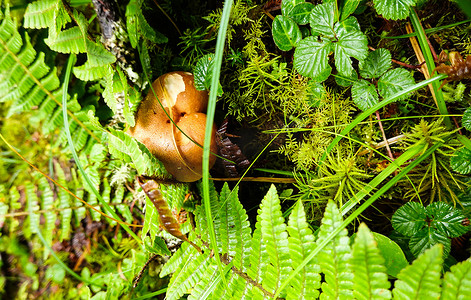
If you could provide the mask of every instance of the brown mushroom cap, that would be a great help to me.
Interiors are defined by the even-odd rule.
[[[205,128],[208,93],[204,91],[198,91],[194,86],[194,79],[192,73],[182,72],[171,72],[158,77],[152,85],[156,95],[161,102],[162,107],[159,103],[151,89],[146,97],[141,103],[136,116],[136,126],[129,129],[129,134],[147,146],[152,154],[162,161],[168,172],[172,174],[178,181],[187,182],[195,181],[201,178],[202,164],[202,148],[195,144],[178,130],[169,119],[163,110],[162,106],[173,119],[177,126],[196,142],[203,146]],[[217,149],[215,138],[215,128],[213,128],[213,137],[211,143],[211,152],[216,153]],[[211,154],[210,167],[215,163],[215,156]]]

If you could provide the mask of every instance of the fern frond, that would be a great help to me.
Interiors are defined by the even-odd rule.
[[[247,270],[247,275],[251,278],[256,282],[261,282],[262,274],[266,272],[267,266],[269,262],[265,259],[268,256],[266,247],[267,247],[262,236],[261,223],[257,215],[257,222],[253,234],[251,244],[252,244],[250,254],[250,264]],[[250,299],[257,299],[255,298],[263,299],[264,295],[261,290],[254,286],[250,283],[246,281],[246,286],[244,289],[243,297]]]
[[[322,290],[321,299],[353,299],[353,274],[349,262],[351,256],[351,252],[347,230],[344,229],[333,239],[323,249],[318,255],[318,259],[321,269],[325,276],[325,281],[321,286]],[[317,243],[325,239],[333,231],[341,225],[342,221],[341,215],[336,205],[333,201],[328,201],[320,228]]]
[[[440,274],[443,262],[443,247],[441,244],[437,244],[422,254],[410,265],[401,270],[399,274],[393,290],[393,295],[395,299],[438,299],[440,296],[440,285],[441,281]]]
[[[262,274],[262,284],[268,291],[273,292],[278,289],[278,288],[291,270],[291,261],[289,252],[287,227],[282,216],[280,201],[276,189],[274,185],[272,185],[261,203],[259,216],[260,218],[263,241],[267,246],[267,251],[268,257],[264,257],[264,259],[268,259],[267,271]]]
[[[57,218],[56,213],[54,210],[54,195],[48,181],[44,176],[39,179],[39,188],[41,192],[41,209],[45,212],[43,213],[44,219],[44,225],[41,230],[43,236],[48,245],[51,245],[54,235],[55,227],[55,223]],[[49,247],[44,247],[43,259],[47,258],[49,254]]]
[[[210,299],[214,298],[214,294],[213,294],[215,288],[211,283],[214,281],[215,277],[219,275],[220,273],[217,268],[217,264],[211,264],[205,271],[205,273],[201,276],[199,281],[197,282],[192,290],[190,295],[188,296],[188,300],[197,300],[206,298],[207,296],[211,295]],[[213,292],[208,292],[209,289]],[[206,297],[203,297],[204,294]]]
[[[166,295],[166,299],[170,300],[175,299],[179,300],[185,294],[189,294],[191,290],[201,278],[205,273],[206,269],[210,266],[211,262],[208,251],[206,254],[201,254],[192,247],[193,250],[189,256],[186,256],[186,261],[177,268],[169,283]]]
[[[61,0],[40,0],[29,4],[25,11],[24,18],[24,22],[23,26],[26,28],[36,28],[34,29],[46,28],[52,25],[52,24],[56,24],[59,28],[69,22],[70,22],[70,18],[65,10]]]
[[[363,222],[359,227],[352,250],[351,267],[354,274],[354,289],[353,289],[356,299],[391,299],[391,293],[389,290],[390,284],[386,272],[385,261],[379,250],[372,234]]]
[[[62,189],[58,189],[58,201],[59,203],[55,205],[60,209],[61,231],[60,235],[59,240],[62,241],[70,236],[72,215],[70,195]],[[62,186],[66,187],[67,185],[65,175],[63,170],[58,162],[54,162],[54,170],[58,181]]]
[[[124,132],[115,130],[110,127],[108,136],[108,145],[110,153],[117,158],[125,162],[132,162],[139,174],[156,175],[160,177],[164,177],[169,178],[169,175],[166,171],[162,163],[155,158],[144,145]]]
[[[25,183],[26,205],[26,210],[28,213],[27,222],[29,226],[29,230],[25,230],[25,235],[26,233],[28,237],[32,234],[37,233],[39,226],[39,215],[37,212],[39,209],[39,199],[36,193],[34,184],[30,182]]]
[[[441,299],[446,300],[465,299],[471,295],[471,259],[467,260],[459,263],[451,267],[449,272],[445,274],[443,282],[442,295]]]
[[[288,221],[289,247],[292,264],[294,266],[301,264],[304,260],[315,247],[314,236],[308,225],[302,201],[299,200],[293,208]],[[320,280],[321,282],[320,271],[320,267],[315,259],[312,259],[293,279],[287,295],[287,299],[315,299],[319,296]]]
[[[195,249],[188,244],[190,243],[183,243],[179,249],[174,253],[163,267],[159,274],[160,277],[162,278],[170,274],[175,273],[175,272],[183,262],[184,258],[185,260],[188,255],[193,255],[193,252],[197,250]]]
[[[221,213],[228,217],[227,218],[224,228],[227,236],[227,252],[232,259],[233,265],[243,272],[245,272],[250,263],[249,253],[251,246],[251,230],[247,215],[245,210],[238,199],[238,188],[236,188],[231,192],[226,182],[221,191],[219,201],[221,204]]]
[[[4,186],[2,185],[0,185],[0,230],[2,229],[6,218],[6,214],[7,214],[9,210],[9,206],[7,203],[7,194]]]

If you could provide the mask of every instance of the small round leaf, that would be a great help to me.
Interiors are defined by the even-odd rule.
[[[278,15],[273,22],[272,27],[272,31],[275,44],[283,51],[288,51],[297,46],[297,44],[301,41],[302,37],[301,31],[295,22],[290,18]]]

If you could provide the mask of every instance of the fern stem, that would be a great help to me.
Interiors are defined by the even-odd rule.
[[[68,86],[70,78],[72,68],[75,63],[76,59],[76,55],[72,53],[69,57],[65,76],[63,85],[62,104],[63,115],[64,127],[71,152],[76,164],[80,171],[90,188],[96,196],[100,203],[104,207],[106,211],[110,213],[123,228],[137,241],[141,244],[142,240],[124,223],[116,213],[104,200],[100,194],[92,183],[89,177],[84,170],[82,166],[79,158],[75,150],[74,144],[71,135],[69,127],[68,118],[67,102]]]

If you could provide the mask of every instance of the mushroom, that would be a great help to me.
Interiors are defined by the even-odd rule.
[[[162,75],[153,82],[152,87],[161,103],[155,98],[152,88],[141,103],[136,116],[136,125],[129,130],[129,134],[145,145],[150,151],[155,156],[163,163],[168,172],[174,176],[178,181],[187,182],[196,181],[202,177],[202,159],[206,119],[206,110],[208,102],[208,93],[204,91],[197,91],[194,85],[194,76],[190,73],[177,71]],[[217,153],[216,136],[216,129],[213,125],[210,152]],[[217,158],[211,154],[209,163],[211,168]],[[172,118],[176,126],[172,122],[168,116]]]

